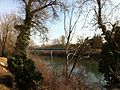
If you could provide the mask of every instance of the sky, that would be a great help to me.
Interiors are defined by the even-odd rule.
[[[64,31],[63,16],[61,16],[59,20],[56,22],[55,23],[51,22],[48,23],[48,28],[50,29],[49,32],[49,38],[52,42],[52,39],[57,38],[61,37],[60,36],[65,34]],[[0,0],[0,15],[3,14],[11,12],[18,12],[19,6],[18,2],[14,0]],[[74,43],[76,37],[77,39],[77,36],[79,36],[83,38],[89,37],[94,35],[96,32],[96,31],[91,29],[91,31],[89,27],[89,29],[81,30],[78,28],[77,29],[77,30],[75,34],[75,37],[73,40]],[[40,40],[38,38],[34,38],[36,44],[40,44]],[[116,3],[120,2],[119,0],[114,0],[114,3]],[[79,25],[78,25],[78,27],[82,27]],[[100,33],[99,30],[98,33]]]
[[[19,8],[19,5],[17,1],[13,0],[0,0],[0,15],[7,13],[14,12],[18,12]],[[60,35],[64,35],[64,31],[63,28],[60,27],[62,26],[61,22],[58,21],[59,23],[58,22],[56,26],[55,23],[48,23],[51,25],[47,26],[50,28],[49,35],[50,38],[49,39],[51,40],[55,38],[59,38]],[[39,38],[34,38],[36,44],[39,44],[40,42],[40,40],[36,40]],[[58,28],[58,26],[59,26],[59,27]]]
[[[2,14],[10,12],[17,11],[18,7],[17,9],[18,6],[18,3],[14,0],[0,0],[0,14]]]

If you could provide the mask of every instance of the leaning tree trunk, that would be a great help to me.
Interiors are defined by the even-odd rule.
[[[15,58],[17,56],[18,58],[18,56],[22,58],[23,58],[27,57],[27,53],[26,50],[29,44],[30,37],[29,39],[30,33],[30,29],[26,27],[22,26],[20,30],[20,33],[17,38],[16,44],[15,53],[14,52]]]
[[[29,17],[25,17],[27,18],[23,21],[25,21],[23,25],[17,25],[14,27],[20,31],[20,32],[17,38],[16,45],[15,49],[14,56],[18,58],[18,57],[23,58],[27,58],[27,50],[26,50],[29,44],[30,36],[31,22],[31,18]]]

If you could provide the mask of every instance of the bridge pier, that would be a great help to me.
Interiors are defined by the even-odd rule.
[[[54,59],[53,58],[53,51],[51,49],[50,54],[50,60]]]

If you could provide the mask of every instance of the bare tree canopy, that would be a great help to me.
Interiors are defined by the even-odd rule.
[[[6,54],[12,54],[12,53],[14,49],[16,40],[18,33],[19,32],[14,29],[14,24],[17,22],[18,18],[15,13],[8,13],[10,14],[1,15],[0,20],[0,47],[1,55],[4,56]]]
[[[57,0],[45,0],[41,1],[37,0],[39,1],[35,0],[37,1],[31,0],[19,0],[20,2],[21,4],[22,2],[22,7],[24,12],[23,13],[24,17],[23,18],[23,22],[20,24],[15,25],[15,28],[21,31],[20,32],[20,33],[17,39],[16,46],[16,53],[17,51],[16,55],[17,54],[20,56],[21,50],[23,50],[24,50],[24,55],[25,55],[26,49],[29,43],[28,40],[29,42],[30,33],[31,29],[35,29],[39,31],[40,33],[44,33],[44,32],[48,31],[44,24],[44,21],[48,18],[52,16],[57,16],[57,12],[56,8],[63,6],[63,3]],[[20,43],[25,43],[23,44]],[[25,46],[23,46],[24,44]],[[24,47],[24,49],[22,48]],[[20,47],[21,49],[20,51]]]

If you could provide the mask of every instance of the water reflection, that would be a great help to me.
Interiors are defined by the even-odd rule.
[[[78,77],[79,75],[84,77],[87,82],[92,84],[95,83],[100,84],[98,85],[103,85],[104,83],[104,78],[102,74],[98,72],[98,62],[94,60],[80,60],[82,61],[78,61],[78,62],[75,69],[74,68],[73,74],[77,75]],[[53,69],[57,71],[62,69],[64,64],[65,64],[65,58],[63,57],[53,57],[52,61],[51,59],[50,61],[50,57],[42,57],[42,59],[49,63],[49,64]],[[71,63],[69,70],[71,68],[73,64]]]

